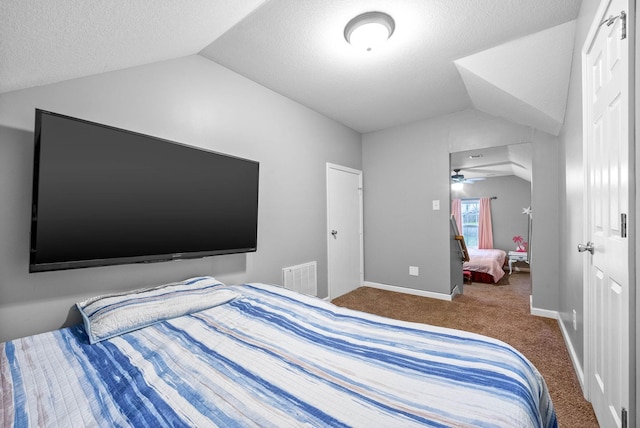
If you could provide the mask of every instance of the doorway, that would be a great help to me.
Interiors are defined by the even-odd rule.
[[[529,250],[532,246],[531,224],[533,143],[520,143],[515,144],[456,152],[450,154],[451,172],[451,184],[450,197],[451,201],[456,200],[461,215],[460,228],[472,255],[478,247],[479,206],[481,198],[488,198],[490,202],[493,244],[494,249],[504,251],[505,261],[509,260],[508,255],[510,251],[516,251],[520,245]],[[475,263],[466,263],[468,269],[484,271],[484,266],[478,266],[482,258]],[[530,252],[525,250],[524,256],[517,259],[530,262],[532,258]],[[528,270],[530,265],[525,262],[516,262],[516,267]],[[452,270],[456,267],[460,269],[458,261],[452,259]],[[497,253],[486,255],[487,259],[494,256],[499,257]],[[500,266],[494,266],[493,271],[503,268]],[[484,276],[472,274],[473,278]],[[506,277],[502,282],[508,279],[508,269]]]

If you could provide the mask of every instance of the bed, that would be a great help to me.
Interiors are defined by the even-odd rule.
[[[98,298],[99,309],[91,308],[97,300],[79,304],[85,323],[0,344],[0,425],[5,427],[54,426],[258,426],[262,427],[337,426],[438,426],[557,427],[554,410],[544,380],[534,366],[517,351],[503,342],[471,333],[384,318],[339,307],[325,301],[268,284],[223,285],[208,276],[177,283],[197,288],[190,296],[175,296],[162,287],[131,294],[124,293],[103,304],[104,296]],[[124,312],[101,321],[96,313],[112,310]],[[156,297],[165,293],[170,304],[160,304]],[[158,295],[149,299],[149,291]]]
[[[463,271],[471,271],[471,279],[473,282],[496,283],[505,275],[503,268],[507,255],[505,251],[497,249],[468,249],[470,261],[463,263]]]

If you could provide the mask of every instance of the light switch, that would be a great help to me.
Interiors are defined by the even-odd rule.
[[[433,210],[440,210],[440,201],[438,200],[433,200],[432,202]]]
[[[409,275],[412,276],[419,276],[419,267],[415,266],[409,266]]]

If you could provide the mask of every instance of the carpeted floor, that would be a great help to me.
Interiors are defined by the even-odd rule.
[[[530,315],[530,277],[528,273],[519,272],[506,276],[496,285],[478,283],[464,284],[464,294],[456,296],[452,302],[365,287],[359,288],[332,301],[336,305],[397,319],[430,324],[474,332],[493,337],[508,343],[520,351],[538,368],[547,383],[556,411],[560,427],[599,427],[591,406],[584,398],[560,330],[556,320]]]

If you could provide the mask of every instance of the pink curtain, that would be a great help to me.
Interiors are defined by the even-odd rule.
[[[461,200],[459,199],[453,199],[452,201],[451,210],[451,214],[454,215],[454,216],[459,233],[462,234],[462,223],[461,218],[462,220],[461,213]]]
[[[480,201],[479,217],[478,244],[478,249],[493,249],[493,238],[491,216],[490,198],[481,198]]]

